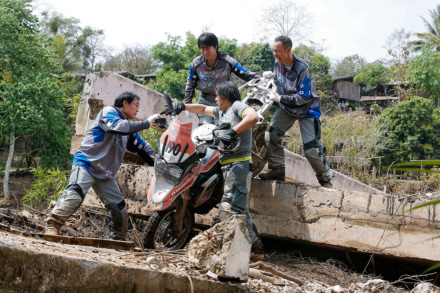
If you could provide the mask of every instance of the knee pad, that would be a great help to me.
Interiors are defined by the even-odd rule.
[[[69,211],[72,213],[77,210],[82,203],[84,199],[85,196],[82,191],[81,187],[77,184],[72,184],[67,187],[64,191],[62,196],[58,199],[56,206],[57,207],[64,210]]]
[[[276,144],[281,144],[282,138],[284,136],[284,132],[277,128],[275,128],[271,126],[265,133],[265,141],[266,145],[269,145],[270,142],[272,142]]]
[[[306,158],[321,158],[321,153],[320,153],[318,148],[308,148],[310,149],[305,149],[304,152]]]

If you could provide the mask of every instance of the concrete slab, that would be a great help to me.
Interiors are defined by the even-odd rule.
[[[55,243],[13,235],[0,231],[0,291],[5,292],[139,292],[238,292],[251,292],[246,287],[228,282],[219,282],[188,275],[184,270],[155,271],[150,269],[146,264],[147,255],[135,256],[135,253],[92,247]]]
[[[279,183],[273,182],[272,186],[263,181],[253,180],[248,204],[255,223],[263,236],[298,240],[373,253],[387,254],[400,257],[430,261],[440,261],[440,241],[433,239],[439,235],[440,223],[432,218],[438,208],[433,206],[410,212],[410,208],[428,201],[428,199],[400,198],[396,196],[325,188],[314,188],[292,183]]]
[[[440,241],[434,238],[440,234],[440,224],[438,220],[439,209],[437,205],[409,211],[412,207],[434,199],[427,198],[400,197],[382,193],[374,193],[325,188],[289,182],[265,181],[253,178],[248,199],[248,205],[252,216],[263,237],[306,241],[315,244],[329,245],[343,249],[385,254],[429,261],[440,261]],[[153,211],[153,206],[145,200],[149,184],[147,178],[151,178],[151,167],[123,164],[117,177],[127,201],[130,214],[147,218]],[[196,216],[196,222],[210,226],[217,210],[213,210],[208,216]],[[91,190],[83,204],[104,207]]]

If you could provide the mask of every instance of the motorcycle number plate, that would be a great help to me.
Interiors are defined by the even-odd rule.
[[[162,153],[163,158],[169,163],[174,163],[183,162],[184,160],[195,152],[195,148],[194,144],[191,139],[192,124],[181,124],[176,118],[172,125],[168,129],[161,137]]]

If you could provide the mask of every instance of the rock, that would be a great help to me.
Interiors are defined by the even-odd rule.
[[[379,279],[373,279],[375,280],[370,280],[365,283],[361,284],[360,283],[352,284],[349,288],[349,292],[352,293],[363,293],[376,292],[387,293],[387,292],[391,293],[395,292],[395,287],[394,287],[387,282],[383,280]]]
[[[414,293],[425,293],[427,292],[432,293],[440,293],[440,288],[436,286],[435,287],[432,283],[424,282],[419,284],[409,292]]]
[[[192,239],[189,245],[188,258],[191,264],[218,276],[219,279],[237,279],[241,281],[247,281],[248,277],[251,243],[246,222],[246,216],[242,215],[234,215],[226,220],[215,225]]]

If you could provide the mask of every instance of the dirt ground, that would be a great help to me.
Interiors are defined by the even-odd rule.
[[[266,257],[261,263],[283,274],[297,278],[301,280],[322,285],[327,288],[338,285],[346,290],[354,283],[365,283],[369,280],[382,278],[366,270],[356,270],[340,257],[331,258],[340,254],[320,248],[312,248],[296,244],[282,242],[268,239],[264,239],[266,250]],[[21,202],[21,198],[25,193],[25,188],[30,188],[34,178],[29,174],[19,176],[11,176],[9,182],[10,200],[6,202],[2,194],[0,198],[0,224],[8,224],[4,215],[14,218],[13,227],[37,233],[43,233],[45,224],[44,220],[50,208],[38,210],[24,206]],[[73,215],[62,229],[62,235],[67,236],[108,239],[107,234],[107,215],[105,210],[93,210],[83,207]],[[393,290],[388,292],[409,292],[414,285],[422,280],[418,277],[403,277],[387,281],[393,285]],[[282,286],[262,282],[258,280],[251,280],[246,284],[255,292],[284,292]],[[140,247],[138,239],[133,228],[142,236],[143,221],[132,219],[130,223],[129,239]],[[34,224],[34,227],[23,227],[20,223],[22,217]],[[28,211],[23,213],[23,206]],[[3,177],[0,183],[3,187]],[[29,241],[33,240],[30,236]]]

